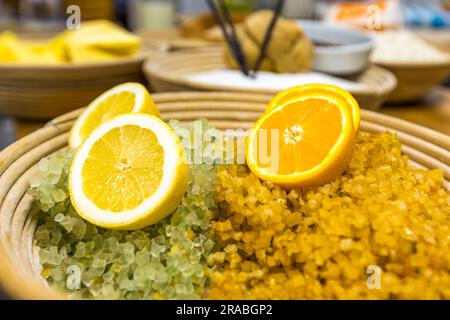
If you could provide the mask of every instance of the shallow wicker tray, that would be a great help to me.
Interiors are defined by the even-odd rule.
[[[187,76],[195,73],[213,70],[226,69],[227,67],[223,58],[223,50],[216,48],[210,48],[206,49],[188,50],[158,56],[153,59],[149,59],[144,65],[144,73],[149,81],[153,90],[157,92],[172,92],[197,90],[202,91],[229,91],[250,93],[275,94],[280,90],[255,89],[228,87],[198,83],[190,80]],[[351,92],[355,97],[363,108],[371,110],[377,110],[384,102],[389,94],[396,86],[396,78],[392,73],[380,67],[372,66],[360,75],[347,78],[362,84],[366,84],[369,89],[355,90]]]
[[[46,299],[63,298],[63,296],[48,288],[45,281],[39,275],[39,264],[36,250],[33,244],[33,236],[37,219],[29,214],[32,198],[27,193],[29,179],[40,159],[56,151],[67,147],[68,132],[73,122],[82,110],[77,110],[53,120],[48,125],[10,146],[0,153],[0,284],[7,293],[16,298],[37,299]],[[262,113],[271,96],[250,94],[214,93],[197,93],[177,93],[155,94],[154,98],[165,120],[174,119],[186,122],[203,117],[208,119],[211,124],[221,129],[234,128],[249,128]],[[369,111],[363,110],[361,129],[370,132],[383,132],[387,130],[398,133],[399,138],[403,144],[403,152],[411,157],[411,165],[427,168],[440,168],[445,172],[446,188],[450,191],[450,137],[406,121]]]
[[[134,57],[93,64],[71,64],[42,66],[7,64],[0,64],[0,113],[2,113],[24,118],[39,119],[49,119],[86,105],[101,93],[118,84],[130,81],[145,82],[142,72],[142,65],[149,52],[143,52]]]

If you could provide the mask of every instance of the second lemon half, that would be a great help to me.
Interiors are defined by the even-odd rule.
[[[145,87],[138,83],[134,83],[130,82],[119,85],[103,93],[91,103],[75,123],[70,133],[69,140],[70,147],[74,149],[78,148],[84,141],[98,126],[119,115],[129,113],[147,113],[152,115],[159,116],[159,112],[150,95]]]

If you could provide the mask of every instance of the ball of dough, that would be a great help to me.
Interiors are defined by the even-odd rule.
[[[314,58],[314,47],[312,43],[306,36],[298,24],[294,21],[280,17],[277,22],[273,31],[272,37],[260,70],[282,73],[295,73],[309,70],[312,67]],[[236,26],[237,35],[240,41],[242,49],[246,57],[248,66],[253,69],[257,61],[264,39],[266,31],[269,26],[274,12],[267,10],[263,10],[254,13],[247,17],[244,23]],[[225,50],[225,61],[233,68],[238,68],[238,64],[230,48],[227,46]]]

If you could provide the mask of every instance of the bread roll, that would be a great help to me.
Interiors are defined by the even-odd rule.
[[[312,66],[314,57],[314,46],[295,21],[280,17],[277,22],[273,31],[271,40],[268,47],[265,58],[260,70],[282,73],[295,73],[309,70]],[[267,30],[274,12],[267,10],[262,10],[252,14],[241,24],[236,26],[237,34],[248,63],[249,67],[253,69],[257,61],[264,39]],[[238,64],[229,47],[225,48],[225,61],[233,68],[238,68]]]

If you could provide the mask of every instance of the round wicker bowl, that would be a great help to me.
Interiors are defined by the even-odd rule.
[[[86,105],[101,93],[118,84],[131,81],[136,82],[145,82],[142,72],[142,66],[147,54],[140,53],[134,57],[99,63],[87,64],[72,64],[43,66],[6,64],[0,64],[0,113],[7,114],[23,118],[38,119],[49,119]]]
[[[394,91],[389,95],[388,100],[390,102],[398,103],[418,100],[434,87],[440,84],[450,76],[450,56],[448,62],[444,63],[432,63],[410,64],[380,63],[376,64],[392,72],[396,76],[398,84]]]
[[[31,196],[27,194],[29,185],[28,181],[40,159],[56,151],[67,147],[68,132],[73,122],[83,110],[77,110],[53,120],[48,125],[8,147],[0,153],[0,285],[11,297],[25,299],[53,299],[65,297],[49,288],[39,274],[40,266],[36,249],[33,244],[33,237],[37,219],[29,213],[32,202]],[[206,118],[215,126],[221,129],[232,128],[249,128],[262,113],[270,97],[265,95],[220,93],[170,93],[153,95],[165,120],[176,119],[185,122],[200,118]],[[383,132],[387,130],[398,133],[399,138],[403,144],[403,152],[410,156],[412,165],[428,168],[440,168],[445,172],[446,188],[450,191],[450,138],[434,131],[402,120],[368,111],[363,111],[361,129],[370,132]]]
[[[267,90],[269,89],[252,89],[236,86],[223,86],[212,84],[208,84],[191,80],[190,76],[196,73],[214,70],[229,69],[223,58],[223,49],[217,48],[208,48],[206,49],[186,50],[178,52],[166,54],[147,60],[144,66],[144,73],[151,84],[153,90],[157,92],[169,92],[190,91],[194,90],[203,91],[220,91],[252,93],[268,94],[275,95],[280,89]],[[375,66],[371,66],[366,71],[359,75],[345,78],[358,83],[364,86],[355,90],[350,90],[363,108],[371,110],[378,110],[387,98],[389,94],[396,86],[397,81],[394,75],[385,69]]]

